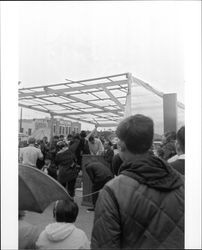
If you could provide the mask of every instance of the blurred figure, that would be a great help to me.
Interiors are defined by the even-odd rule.
[[[103,187],[107,182],[113,178],[113,175],[109,168],[103,164],[99,162],[91,162],[93,163],[88,163],[86,167],[86,171],[92,183],[92,193],[96,192],[98,193],[93,194],[92,196],[93,208],[88,209],[88,211],[94,211],[94,210],[99,193],[97,191],[98,191],[103,188]]]
[[[60,149],[56,155],[55,159],[55,163],[59,170],[58,175],[58,180],[67,190],[69,194],[73,197],[74,197],[75,193],[75,187],[76,179],[78,174],[78,170],[76,167],[75,158],[74,154],[70,151],[68,147],[65,143],[61,141],[61,142],[58,143],[58,145]]]
[[[21,164],[33,167],[36,167],[37,159],[43,160],[43,155],[40,149],[35,147],[35,143],[36,141],[34,137],[29,137],[28,142],[28,146],[20,149],[20,163],[23,163]]]
[[[170,163],[173,168],[177,170],[177,171],[183,175],[185,174],[185,169],[184,171],[185,165],[185,126],[182,126],[178,131],[176,137],[176,149],[178,157],[178,159],[177,160]]]
[[[53,215],[56,222],[47,225],[44,231],[42,231],[36,243],[37,249],[53,249],[55,250],[60,249],[90,249],[90,243],[84,231],[83,231],[75,226],[74,223],[77,217],[79,209],[77,203],[70,201],[61,201],[56,201],[53,213]]]
[[[112,148],[112,144],[110,140],[106,140],[104,143],[104,152],[102,153],[104,160],[108,163],[112,173],[113,173],[112,166],[112,161],[114,154],[114,152]]]
[[[56,180],[57,180],[57,168],[55,164],[55,162],[54,164],[51,160],[51,156],[48,152],[45,157],[45,161],[44,161],[45,163],[42,169],[42,171],[43,171]]]
[[[59,137],[59,141],[64,141],[64,135],[61,134]]]
[[[19,211],[18,224],[18,249],[36,249],[36,242],[40,233],[39,229],[35,226],[29,223],[24,220],[25,212],[23,211]]]
[[[81,131],[80,135],[81,141],[81,150],[82,154],[90,154],[89,145],[88,144],[88,140],[86,139],[86,135],[87,136],[85,131]]]
[[[117,176],[118,176],[119,172],[119,170],[123,162],[123,161],[120,156],[119,153],[115,155],[114,154],[112,161],[112,173]]]
[[[125,119],[118,125],[116,133],[119,139],[119,154],[124,163],[122,164],[117,177],[106,183],[102,190],[100,191],[95,210],[94,225],[91,240],[91,248],[94,249],[176,249],[184,249],[184,182],[182,177],[177,171],[173,170],[169,164],[157,157],[150,154],[148,151],[151,147],[153,139],[154,127],[153,121],[148,117],[136,114]]]
[[[158,150],[157,154],[158,154],[159,157],[166,161],[168,160],[175,155],[176,155],[175,143],[176,137],[176,133],[174,132],[168,132],[163,135],[162,144]]]
[[[101,139],[95,138],[92,134],[89,138],[88,142],[89,148],[91,155],[100,155],[104,152],[104,148],[102,142],[99,140]]]
[[[78,149],[79,149],[80,140],[80,136],[78,133],[74,135],[70,143],[69,144],[69,150],[72,152],[75,157],[76,162],[78,162],[78,159],[80,155],[80,153]]]
[[[54,162],[55,160],[56,155],[59,150],[59,146],[58,148],[57,144],[59,140],[59,138],[56,134],[51,140],[50,145],[49,152],[51,156],[51,161]]]

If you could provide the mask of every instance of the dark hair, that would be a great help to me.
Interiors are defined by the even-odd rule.
[[[154,131],[153,130],[153,123],[152,119],[143,115],[139,114],[128,117],[128,118],[125,119],[119,124],[117,128],[116,133],[119,139],[123,141],[126,145],[127,149],[132,153],[139,153],[139,154],[147,152],[150,148],[152,144]]]
[[[70,139],[71,138],[72,140],[73,136],[74,135],[69,134],[68,133],[67,139]]]
[[[55,218],[57,222],[62,222],[71,223],[75,222],[78,214],[79,209],[77,204],[73,201],[68,200],[68,201],[61,200],[56,202],[53,211],[53,215]]]
[[[59,138],[64,138],[64,135],[60,135]]]
[[[48,152],[45,156],[44,160],[52,160],[52,156],[50,152]]]
[[[74,139],[79,139],[80,141],[81,138],[79,133],[78,133],[74,135],[73,138]]]
[[[82,137],[86,137],[86,133],[83,129],[80,133],[81,138]]]
[[[113,145],[111,141],[108,139],[106,141],[110,147],[111,146]]]
[[[185,126],[182,126],[178,131],[176,137],[177,140],[183,153],[185,153]]]
[[[170,132],[166,132],[164,135],[166,139],[166,142],[169,142],[173,140],[176,140],[176,132],[172,131],[168,131]]]
[[[54,137],[53,135],[53,139],[59,139],[59,136],[55,135]]]
[[[91,135],[89,138],[89,140],[90,142],[94,140],[94,136]]]

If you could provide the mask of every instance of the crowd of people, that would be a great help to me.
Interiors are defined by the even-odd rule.
[[[84,167],[92,183],[92,194],[93,206],[92,210],[95,214],[91,242],[89,242],[84,232],[76,228],[73,224],[78,214],[78,205],[73,200],[71,206],[62,201],[57,201],[53,211],[56,222],[48,225],[38,238],[34,237],[35,246],[40,249],[89,249],[123,249],[184,249],[184,185],[185,163],[185,126],[181,127],[176,133],[172,131],[164,134],[161,144],[155,150],[153,145],[154,127],[152,119],[143,115],[134,115],[123,120],[117,127],[116,134],[119,140],[117,145],[113,145],[109,139],[101,140],[94,135],[97,127],[87,135],[85,131],[75,135],[69,135],[66,139],[62,136],[55,136],[49,143],[45,137],[36,147],[34,138],[29,138],[27,147],[21,148],[19,156],[20,162],[26,165],[39,168],[60,182],[68,191],[71,196],[75,196],[75,183],[81,167],[83,154],[102,155],[107,164],[99,162],[90,162]]]

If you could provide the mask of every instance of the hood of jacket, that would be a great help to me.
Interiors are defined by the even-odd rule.
[[[163,191],[167,191],[176,189],[183,185],[184,185],[183,177],[170,167],[170,165],[166,162],[155,156],[148,154],[144,155],[138,155],[135,160],[131,162],[123,163],[120,168],[119,173],[130,177],[138,181],[139,183],[147,185],[149,187],[157,189]]]
[[[71,233],[75,230],[75,226],[73,224],[69,223],[51,223],[53,224],[49,224],[45,229],[45,231],[49,240],[55,242],[63,240],[71,235]]]

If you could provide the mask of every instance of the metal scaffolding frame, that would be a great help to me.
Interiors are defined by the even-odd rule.
[[[141,86],[161,98],[163,98],[164,93],[156,90],[147,83],[133,76],[129,73],[115,75],[90,79],[75,81],[68,80],[64,83],[54,84],[35,87],[23,88],[19,89],[19,106],[41,112],[50,114],[51,120],[55,117],[60,117],[81,122],[93,124],[99,124],[100,127],[114,127],[124,117],[126,105],[126,101],[131,100],[131,86]],[[177,101],[177,106],[182,109],[184,109],[184,105]],[[132,107],[126,107],[130,109]]]
[[[53,117],[60,117],[87,123],[94,124],[98,123],[100,127],[109,127],[116,126],[117,122],[124,116],[126,98],[128,94],[130,74],[126,73],[111,76],[75,81],[70,81],[63,83],[40,86],[36,87],[24,88],[19,89],[19,106],[41,112],[48,113]]]

